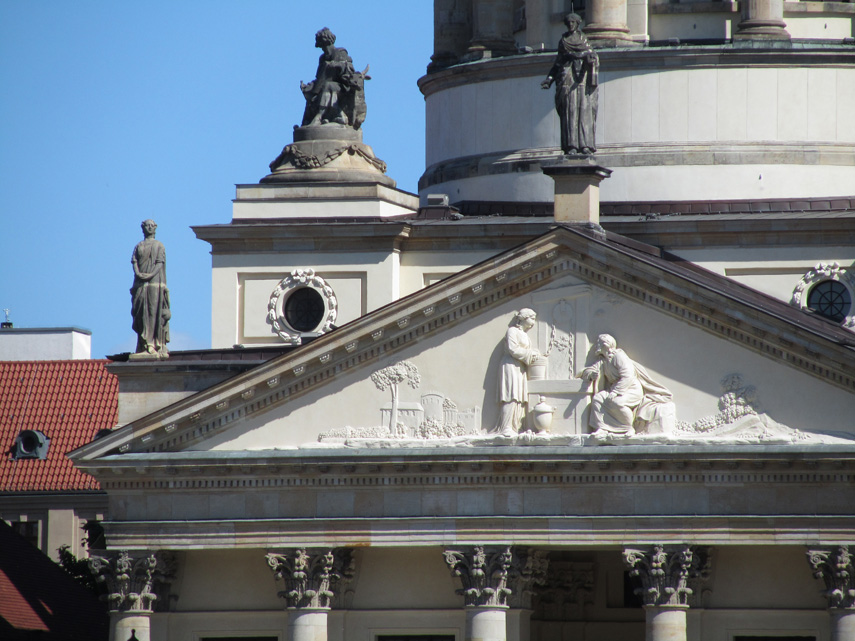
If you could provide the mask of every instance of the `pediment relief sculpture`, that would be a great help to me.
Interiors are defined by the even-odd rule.
[[[618,348],[616,340],[610,334],[603,334],[598,337],[595,347],[597,361],[591,366],[583,370],[580,375],[583,380],[593,383],[594,391],[592,395],[589,419],[593,439],[609,439],[620,436],[627,437],[635,435],[636,431],[648,433],[671,433],[674,427],[675,408],[670,391],[650,377],[645,368],[628,357],[624,350]]]

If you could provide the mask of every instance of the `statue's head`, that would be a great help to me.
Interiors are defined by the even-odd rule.
[[[596,346],[596,352],[605,355],[616,348],[616,341],[614,337],[608,334],[602,334],[598,336]]]
[[[531,308],[524,308],[517,312],[514,318],[515,324],[525,329],[529,329],[534,325],[536,318],[536,314]]]
[[[578,14],[574,13],[568,13],[564,18],[564,24],[569,30],[574,31],[579,28],[582,22],[581,18]]]
[[[323,48],[334,44],[336,40],[336,36],[325,26],[322,30],[318,31],[315,35],[315,46],[318,48]]]
[[[146,237],[154,235],[157,225],[154,220],[148,219],[141,223],[141,227],[143,232]]]

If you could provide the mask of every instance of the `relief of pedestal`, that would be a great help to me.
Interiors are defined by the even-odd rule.
[[[807,557],[815,578],[824,580],[825,586],[824,594],[828,600],[829,613],[831,617],[832,641],[855,641],[855,566],[848,544],[831,548],[812,549],[807,552]]]
[[[150,641],[150,615],[157,609],[166,609],[168,605],[168,586],[176,571],[176,563],[173,556],[163,552],[152,552],[132,554],[124,551],[89,557],[89,571],[95,577],[97,582],[105,584],[108,593],[103,597],[108,604],[111,618],[111,630],[110,641]]]
[[[646,641],[686,641],[686,611],[690,606],[690,602],[699,582],[708,578],[709,554],[708,549],[687,545],[671,546],[655,545],[645,549],[625,549],[623,553],[624,562],[631,577],[640,580],[642,587],[635,590],[643,599],[646,615]]]
[[[355,576],[355,560],[349,548],[325,549],[296,548],[279,552],[268,553],[266,558],[276,581],[284,582],[284,589],[278,592],[278,596],[283,599],[289,612],[288,625],[288,637],[290,641],[325,641],[327,637],[327,614],[331,608],[340,604],[350,592],[348,588]]]

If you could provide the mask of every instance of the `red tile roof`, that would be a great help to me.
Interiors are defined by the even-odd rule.
[[[0,519],[0,638],[5,641],[106,641],[109,635],[109,617],[105,604],[81,586],[57,564],[13,531]]]
[[[100,487],[94,478],[75,469],[65,454],[92,440],[99,429],[116,427],[118,412],[118,380],[106,370],[107,360],[70,360],[66,361],[0,361],[0,492],[96,490]],[[25,429],[40,430],[50,441],[47,460],[22,459],[13,461],[9,453],[18,434]]]

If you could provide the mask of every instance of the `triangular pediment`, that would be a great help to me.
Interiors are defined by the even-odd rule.
[[[534,309],[538,318],[527,334],[531,347],[544,356],[528,373],[526,428],[532,428],[528,440],[547,439],[553,444],[582,445],[589,434],[592,387],[575,375],[597,361],[593,348],[599,334],[611,334],[625,354],[672,396],[669,407],[647,426],[650,443],[697,439],[785,442],[855,436],[851,418],[855,400],[851,333],[674,257],[593,227],[561,227],[363,317],[300,348],[134,422],[73,453],[78,462],[115,454],[199,450],[233,451],[337,447],[360,444],[371,448],[495,442],[503,408],[499,394],[510,325],[520,308]],[[551,423],[538,437],[532,421],[543,396],[540,414],[550,413]]]

